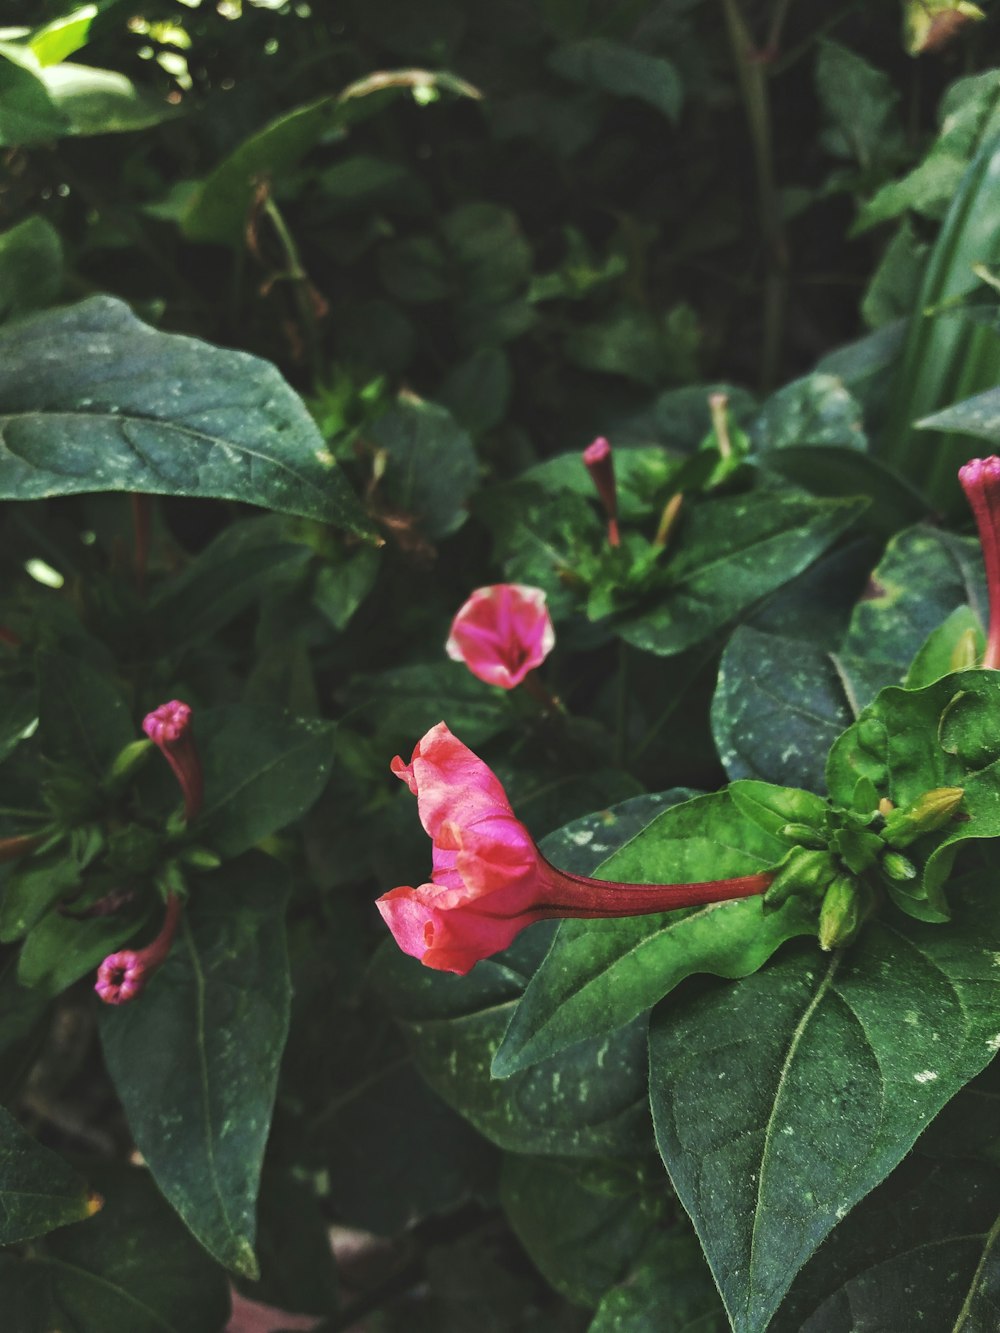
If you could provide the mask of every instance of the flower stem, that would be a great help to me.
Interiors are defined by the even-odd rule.
[[[540,856],[542,871],[553,900],[539,904],[543,915],[583,918],[619,917],[652,913],[737,899],[763,894],[773,881],[773,874],[761,873],[713,881],[678,884],[639,884],[600,880],[560,870]]]

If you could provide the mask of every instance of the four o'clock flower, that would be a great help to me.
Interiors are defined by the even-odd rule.
[[[432,968],[465,974],[479,961],[507,947],[521,930],[538,920],[556,917],[598,918],[640,915],[761,894],[771,883],[772,875],[758,874],[706,883],[651,885],[597,880],[559,870],[542,855],[525,826],[515,817],[502,786],[488,766],[451,733],[442,721],[420,740],[408,765],[398,755],[390,766],[417,798],[419,817],[433,844],[431,882],[415,887],[402,886],[380,897],[376,905],[402,950]]]
[[[476,589],[459,610],[453,621],[445,649],[450,657],[465,664],[475,677],[487,683],[509,690],[521,684],[530,671],[539,666],[553,648],[555,637],[543,590],[515,584],[500,584]]]
[[[982,665],[987,668],[1000,668],[1000,457],[992,456],[985,459],[972,459],[959,469],[958,476],[974,514],[978,526],[986,573],[989,610],[989,625],[987,643]]]
[[[94,989],[104,1003],[117,1005],[126,1003],[136,997],[143,989],[154,972],[161,966],[168,954],[176,931],[180,913],[180,901],[176,894],[169,894],[163,926],[155,939],[142,950],[123,950],[107,956],[99,967]]]
[[[146,716],[142,724],[145,734],[158,746],[170,765],[180,785],[184,801],[185,818],[190,822],[200,811],[203,793],[203,778],[201,765],[191,727],[191,707],[184,702],[173,700],[161,705]]]
[[[610,546],[617,547],[620,543],[618,520],[617,492],[612,451],[611,446],[606,438],[598,436],[583,452],[582,457],[601,500],[608,518],[608,541]]]

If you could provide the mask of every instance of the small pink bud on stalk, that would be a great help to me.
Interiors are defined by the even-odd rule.
[[[985,459],[972,459],[959,469],[958,476],[977,522],[986,573],[989,613],[989,628],[986,648],[982,663],[983,668],[1000,668],[1000,458],[991,456]]]
[[[185,817],[188,822],[192,821],[200,811],[203,795],[203,774],[191,726],[192,709],[184,702],[173,700],[161,705],[146,716],[142,724],[144,732],[160,749],[175,774],[183,794]]]
[[[612,450],[608,440],[603,437],[597,437],[583,452],[582,457],[601,500],[608,518],[608,543],[613,547],[619,546],[620,540],[618,525],[617,491]]]
[[[142,950],[122,950],[106,957],[99,967],[94,989],[102,1001],[108,1004],[118,1005],[129,1002],[141,993],[150,978],[166,959],[173,941],[180,915],[180,900],[176,894],[171,894],[167,900],[165,917],[160,932],[152,942]]]

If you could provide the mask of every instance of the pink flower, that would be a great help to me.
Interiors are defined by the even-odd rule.
[[[541,589],[511,584],[501,584],[480,588],[473,592],[454,617],[445,650],[452,659],[464,662],[473,675],[486,683],[508,689],[518,686],[531,670],[539,666],[553,648],[555,639],[554,630],[546,605],[546,595]]]
[[[143,950],[122,950],[106,957],[100,965],[94,989],[104,1003],[117,1005],[129,1002],[142,991],[150,978],[167,957],[176,931],[180,913],[180,900],[172,893],[167,902],[163,926],[154,940]]]
[[[203,793],[203,778],[201,764],[191,727],[192,709],[185,703],[174,699],[159,706],[145,717],[142,725],[145,733],[159,748],[170,765],[180,785],[184,801],[185,817],[189,822],[195,818],[201,808]]]
[[[972,459],[959,469],[958,477],[975,516],[979,532],[986,574],[989,609],[989,627],[987,643],[982,665],[987,668],[1000,668],[1000,458],[992,456],[985,459]]]
[[[612,449],[607,439],[599,436],[582,452],[582,459],[590,474],[608,517],[608,542],[613,548],[620,544],[618,524],[617,492]]]
[[[542,855],[525,826],[515,817],[501,784],[488,766],[451,733],[442,721],[420,740],[408,765],[398,755],[390,766],[417,798],[419,818],[432,840],[432,882],[415,887],[398,887],[375,903],[401,949],[432,968],[466,974],[476,962],[506,948],[520,931],[537,920],[555,917],[616,917],[658,912],[763,893],[773,876],[760,874],[708,883],[669,885],[627,884],[593,879],[558,870]]]

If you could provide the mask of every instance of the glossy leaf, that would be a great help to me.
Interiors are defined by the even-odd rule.
[[[738,985],[714,986],[662,1006],[654,1015],[650,1035],[650,1091],[658,1144],[676,1190],[695,1224],[737,1333],[763,1333],[799,1270],[840,1219],[889,1174],[949,1099],[994,1057],[1000,1037],[1000,1001],[996,989],[994,951],[1000,942],[1000,907],[989,876],[963,883],[954,924],[947,930],[902,918],[870,922],[853,948],[830,958],[804,943]]]
[[[246,858],[198,885],[186,910],[173,951],[138,1001],[115,1008],[101,1006],[100,1029],[105,1059],[135,1140],[159,1187],[201,1244],[225,1267],[254,1278],[255,1203],[288,1023],[290,990],[283,924],[285,901],[284,876],[272,861]]]
[[[511,723],[513,714],[503,692],[480,681],[461,663],[444,661],[439,663],[398,667],[384,672],[366,674],[352,681],[348,697],[352,705],[363,709],[361,716],[375,724],[377,734],[386,749],[412,747],[415,740],[438,722],[446,711],[450,728],[472,747],[489,739]]]
[[[37,1143],[4,1108],[0,1108],[0,1245],[13,1245],[56,1229],[91,1217],[96,1205],[83,1181],[57,1154]]]
[[[772,494],[712,501],[696,508],[686,522],[682,540],[671,563],[672,584],[653,610],[624,619],[617,628],[622,638],[640,649],[662,655],[674,654],[694,644],[806,568],[862,512],[863,504],[844,500],[815,500],[804,496]]]
[[[721,659],[717,687],[712,704],[712,730],[719,755],[730,779],[749,778],[793,784],[821,793],[825,791],[825,759],[831,745],[854,718],[836,656],[823,651],[810,643],[739,626],[729,641]]]
[[[561,924],[550,949],[516,1009],[493,1064],[494,1075],[502,1078],[550,1057],[581,1039],[603,1037],[649,1010],[685,978],[700,971],[728,977],[744,976],[760,967],[787,938],[816,931],[815,911],[798,898],[788,900],[780,909],[764,911],[760,896],[669,913],[593,921],[568,920]],[[727,792],[699,797],[664,811],[597,868],[600,877],[628,882],[678,883],[703,881],[759,872],[776,866],[789,848],[737,809]],[[607,812],[602,819],[611,822],[615,812]]]
[[[79,920],[53,909],[29,930],[19,955],[17,973],[19,984],[38,990],[43,995],[55,997],[79,979],[96,969],[105,956],[121,947],[133,937],[146,918],[147,910],[137,902],[110,916],[100,916]]]
[[[11,500],[99,491],[125,491],[235,499],[367,532],[366,520],[300,400],[271,365],[245,353],[228,351],[188,337],[161,333],[138,321],[125,304],[108,297],[94,297],[77,305],[38,315],[0,333],[0,496]]]
[[[696,1240],[689,1234],[655,1233],[636,1255],[633,1268],[624,1281],[603,1295],[587,1333],[728,1333],[728,1324],[717,1291]]]

